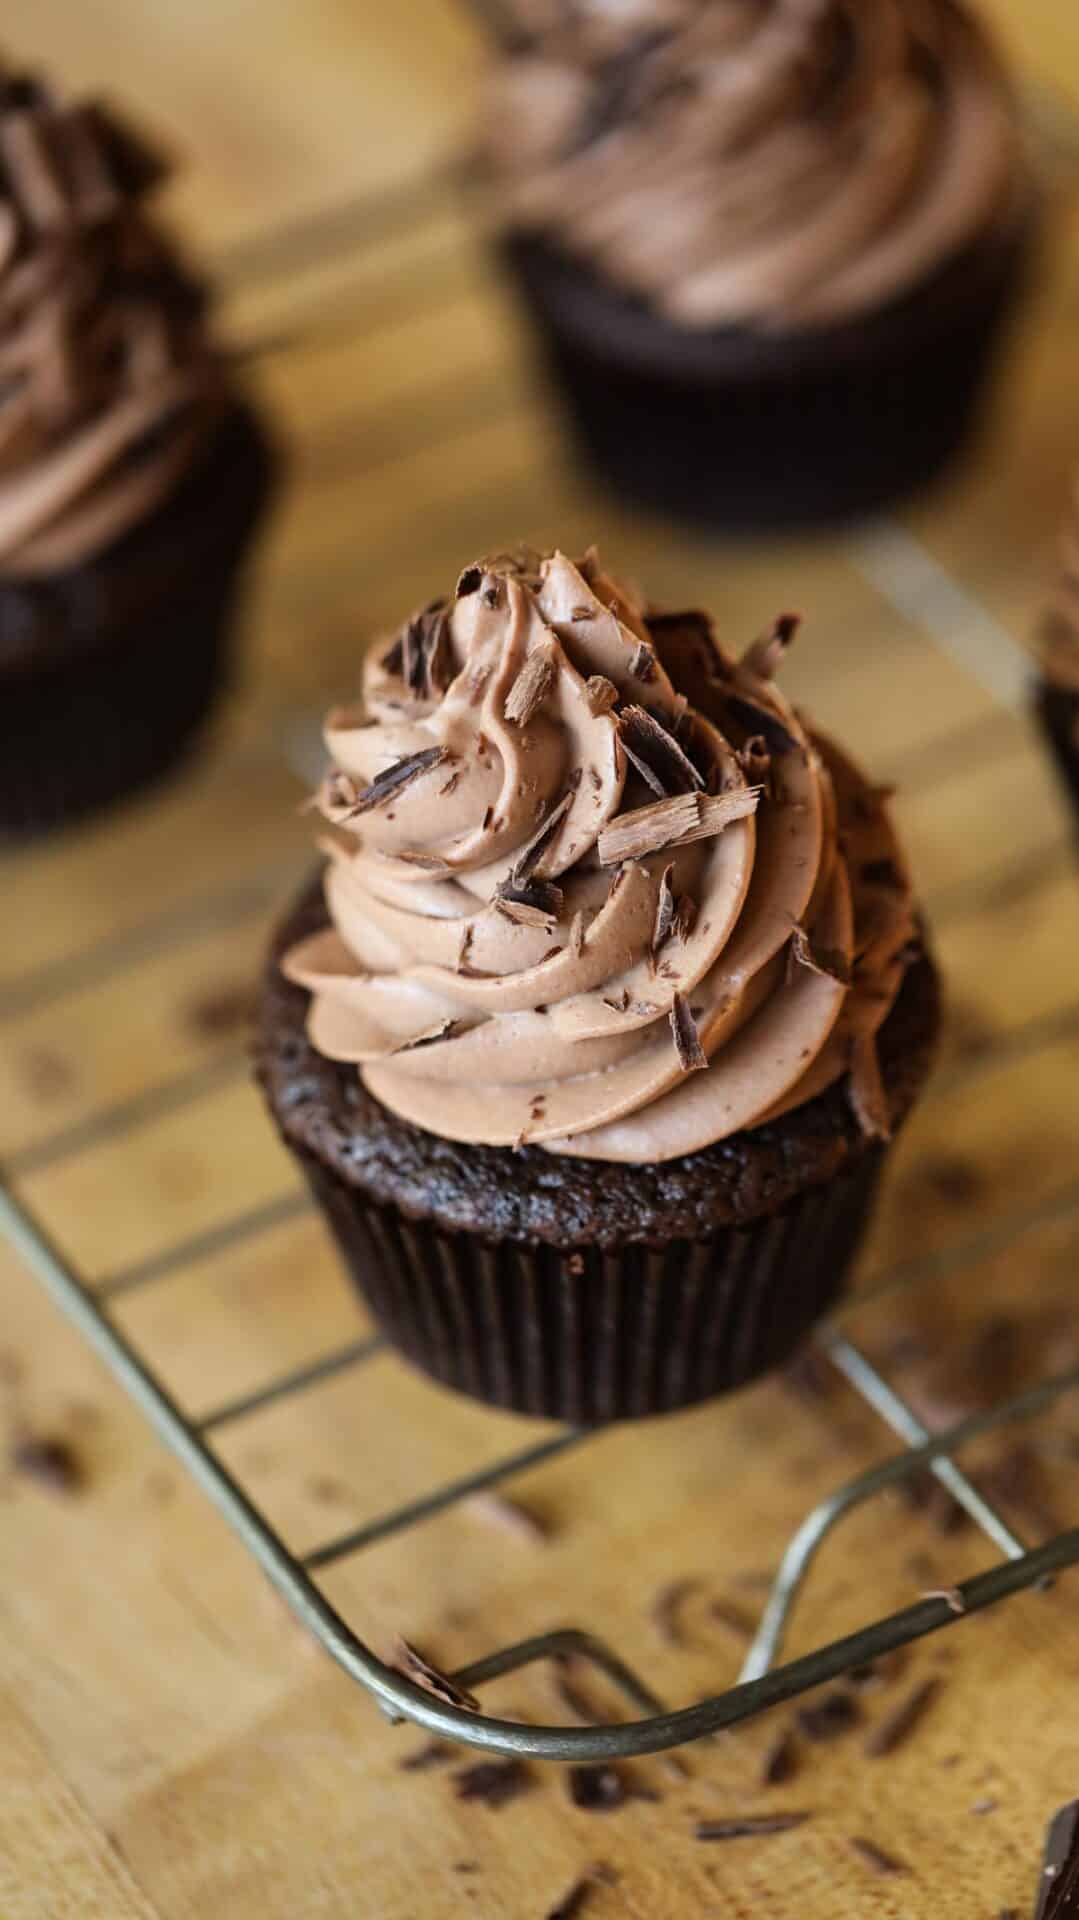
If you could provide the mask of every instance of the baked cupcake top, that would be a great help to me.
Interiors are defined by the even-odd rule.
[[[38,80],[0,72],[0,572],[7,577],[45,576],[90,559],[152,510],[187,469],[220,403],[221,374],[203,327],[204,296],[145,213],[146,200],[165,174],[160,160],[111,114],[95,104],[67,104]]]
[[[874,1042],[919,943],[909,881],[880,790],[784,699],[773,678],[798,621],[785,615],[737,661],[721,650],[703,613],[653,613],[590,552],[575,564],[562,554],[497,556],[462,573],[453,601],[429,605],[367,662],[364,707],[331,712],[324,732],[333,763],[315,798],[327,824],[325,889],[330,925],[287,952],[284,973],[311,992],[308,1037],[324,1057],[356,1065],[369,1091],[391,1111],[442,1137],[494,1145],[539,1144],[559,1153],[646,1164],[686,1154],[801,1104],[845,1074],[855,1114],[870,1135],[888,1128]]]
[[[782,331],[844,321],[900,297],[1015,210],[1024,187],[1014,102],[999,63],[981,28],[957,0],[628,0],[552,0],[521,14],[534,22],[490,76],[485,141],[506,219],[513,226],[543,231],[606,278],[686,327],[707,329],[730,324]]]
[[[1079,694],[1079,474],[1073,484],[1070,512],[1062,531],[1059,550],[1059,570],[1055,581],[1042,639],[1041,658],[1047,679]]]

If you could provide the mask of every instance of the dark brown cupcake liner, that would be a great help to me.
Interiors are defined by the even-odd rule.
[[[830,523],[870,513],[923,488],[955,456],[971,429],[987,370],[1024,275],[1034,228],[1029,215],[1006,232],[988,236],[904,299],[856,320],[799,334],[769,336],[734,327],[711,332],[679,328],[605,282],[539,235],[508,234],[500,250],[535,326],[585,456],[614,489],[635,503],[699,525],[747,530]]]
[[[699,1240],[673,1239],[660,1249],[631,1244],[613,1252],[589,1245],[574,1251],[447,1231],[372,1200],[306,1154],[299,1157],[358,1290],[386,1336],[409,1360],[441,1384],[500,1408],[586,1425],[666,1413],[733,1390],[784,1364],[840,1296],[877,1188],[884,1152],[867,1147],[850,1170],[824,1186],[807,1190],[776,1215]]]
[[[190,745],[227,678],[229,629],[243,560],[271,489],[272,457],[258,424],[245,408],[236,407],[208,455],[173,499],[108,554],[54,581],[0,585],[0,835],[19,837],[64,825],[133,792],[167,771]]]

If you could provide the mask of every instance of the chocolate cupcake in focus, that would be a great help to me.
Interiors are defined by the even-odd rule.
[[[522,33],[489,76],[483,142],[503,252],[534,316],[585,446],[615,486],[644,504],[717,527],[771,527],[828,521],[873,510],[930,480],[964,438],[1027,251],[1032,205],[1010,86],[979,23],[952,0],[634,0],[631,6],[521,4]]]
[[[231,383],[207,332],[204,292],[182,267],[145,208],[164,171],[158,159],[108,111],[94,105],[67,104],[36,80],[0,72],[0,756],[0,832],[19,834],[59,824],[125,794],[168,767],[191,739],[223,678],[227,629],[241,565],[269,491],[272,462],[262,429]]]
[[[364,708],[330,713],[325,732],[333,767],[318,792],[326,870],[289,913],[274,945],[259,1017],[258,1071],[281,1136],[300,1161],[358,1285],[393,1342],[438,1380],[497,1405],[589,1423],[661,1412],[734,1388],[784,1361],[838,1296],[875,1192],[888,1140],[906,1116],[926,1073],[938,1024],[937,985],[881,790],[787,703],[772,679],[797,622],[785,617],[738,662],[720,649],[704,614],[651,614],[589,554],[575,565],[561,554],[501,556],[465,570],[453,601],[427,607],[367,666]]]
[[[1054,755],[1054,759],[1079,817],[1079,478],[1073,488],[1072,511],[1061,540],[1059,573],[1043,631],[1039,657],[1040,673],[1035,689],[1035,708]]]

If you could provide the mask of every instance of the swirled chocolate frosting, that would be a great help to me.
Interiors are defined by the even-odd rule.
[[[689,328],[735,324],[780,331],[843,320],[899,297],[1014,211],[1024,179],[1013,102],[1000,65],[979,24],[956,0],[633,0],[627,5],[568,1],[548,6],[490,76],[485,139],[505,217],[511,225],[544,231],[598,272]]]
[[[559,1153],[644,1163],[688,1153],[801,1103],[844,1074],[857,1116],[870,1133],[888,1131],[874,1043],[917,942],[910,887],[880,791],[790,707],[773,678],[798,621],[785,615],[737,661],[722,651],[704,614],[657,614],[603,571],[593,550],[575,564],[561,554],[500,556],[466,569],[453,599],[423,609],[367,665],[364,707],[330,713],[325,736],[333,764],[319,790],[329,925],[287,953],[283,971],[311,992],[308,1035],[322,1055],[357,1067],[369,1091],[395,1113],[442,1137],[497,1145],[535,1142]]]
[[[162,164],[112,114],[95,105],[67,104],[35,80],[0,72],[0,572],[11,578],[49,574],[89,559],[153,510],[188,467],[220,402],[220,374],[203,329],[203,297],[143,211],[147,197],[163,176]]]

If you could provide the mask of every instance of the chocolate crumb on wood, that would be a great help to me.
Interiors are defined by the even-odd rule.
[[[906,1864],[870,1840],[860,1836],[851,1836],[849,1842],[851,1849],[873,1872],[882,1877],[890,1877],[908,1873],[910,1869]]]
[[[54,1492],[71,1496],[83,1490],[86,1480],[83,1465],[69,1442],[60,1437],[25,1433],[15,1437],[10,1448],[10,1465],[15,1472]]]
[[[683,1625],[682,1614],[683,1605],[701,1586],[700,1578],[689,1576],[672,1581],[661,1588],[655,1597],[650,1611],[652,1622],[659,1637],[668,1646],[682,1648],[689,1644]]]
[[[584,1764],[569,1768],[568,1783],[569,1796],[574,1806],[583,1811],[606,1812],[621,1808],[631,1797],[638,1797],[627,1776],[621,1769],[609,1764]]]
[[[806,1823],[813,1816],[807,1810],[799,1812],[735,1816],[729,1819],[706,1819],[698,1822],[695,1831],[696,1839],[706,1842],[723,1842],[742,1838],[765,1837],[785,1833]]]
[[[532,1789],[536,1784],[536,1777],[523,1760],[516,1758],[493,1761],[482,1761],[464,1769],[453,1776],[454,1787],[457,1798],[463,1801],[477,1801],[493,1809],[499,1809]]]
[[[760,1781],[763,1786],[774,1786],[784,1784],[794,1777],[799,1765],[797,1743],[793,1730],[786,1726],[773,1739],[766,1749],[761,1761]]]
[[[578,1877],[552,1908],[548,1909],[544,1920],[577,1920],[592,1892],[599,1887],[612,1887],[618,1884],[619,1876],[616,1870],[605,1863],[600,1862],[593,1865]]]
[[[696,1023],[685,996],[676,992],[673,997],[669,1019],[681,1070],[685,1073],[706,1069],[709,1063],[700,1043]]]
[[[863,1746],[864,1753],[870,1758],[881,1758],[889,1755],[899,1748],[919,1724],[940,1691],[940,1679],[932,1675],[914,1687],[893,1709],[874,1724],[867,1734]]]
[[[818,1701],[798,1709],[797,1724],[807,1738],[817,1743],[829,1742],[846,1734],[861,1721],[860,1709],[851,1694],[840,1688],[831,1692]]]
[[[399,1635],[396,1642],[394,1665],[406,1678],[451,1706],[473,1712],[480,1711],[480,1703],[474,1695],[460,1687],[405,1638]]]

